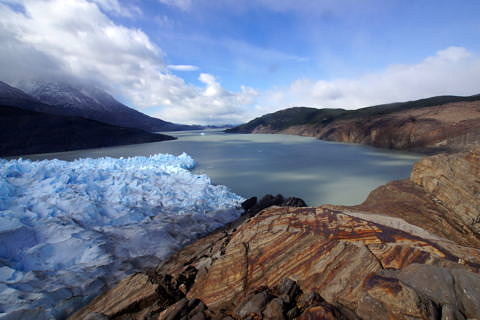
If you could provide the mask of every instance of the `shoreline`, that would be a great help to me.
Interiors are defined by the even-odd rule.
[[[423,171],[433,170],[431,174],[434,178],[436,174],[435,167],[431,170],[432,165],[438,162],[443,171],[446,165],[453,170],[458,170],[458,168],[464,168],[466,164],[457,165],[461,163],[472,163],[476,165],[480,158],[480,149],[470,154],[448,155],[444,154],[432,157],[426,158],[417,163],[412,171],[412,181],[403,180],[403,181],[392,182],[371,192],[369,198],[366,202],[359,205],[350,207],[344,206],[325,205],[318,207],[305,207],[305,203],[301,200],[297,198],[285,199],[282,197],[267,196],[257,202],[252,199],[246,200],[243,204],[244,214],[239,218],[233,222],[214,230],[205,233],[197,240],[192,239],[164,258],[160,265],[148,271],[141,272],[125,278],[128,283],[128,288],[124,286],[122,290],[131,290],[137,286],[137,281],[148,281],[146,283],[162,284],[164,280],[157,279],[159,271],[163,274],[171,274],[177,272],[181,272],[176,276],[187,277],[193,277],[184,284],[185,288],[176,287],[175,296],[179,299],[170,301],[170,306],[178,303],[187,296],[188,298],[196,296],[196,293],[188,296],[189,289],[195,290],[195,282],[199,275],[198,263],[203,264],[204,262],[194,260],[200,257],[198,251],[199,243],[213,250],[218,247],[211,243],[212,239],[218,239],[213,242],[220,241],[218,237],[224,240],[224,246],[228,246],[232,238],[251,228],[261,227],[262,223],[258,224],[260,217],[264,215],[269,216],[270,211],[273,215],[270,224],[283,223],[281,216],[284,214],[288,215],[293,212],[297,212],[301,215],[306,215],[307,221],[290,224],[288,224],[300,229],[309,228],[310,219],[317,219],[320,217],[328,217],[328,220],[334,219],[338,220],[340,224],[349,223],[370,225],[374,228],[387,228],[388,233],[397,233],[402,237],[406,237],[409,239],[418,239],[414,241],[423,241],[434,247],[438,246],[442,247],[441,252],[455,252],[453,260],[463,261],[462,264],[478,269],[480,266],[480,256],[478,262],[475,258],[471,259],[463,255],[467,252],[476,256],[475,248],[480,248],[480,239],[476,233],[471,231],[467,234],[456,231],[458,225],[462,225],[465,231],[465,220],[448,217],[448,212],[442,212],[437,205],[436,202],[431,200],[431,195],[427,189],[421,192],[418,186],[422,184],[422,180],[414,177],[414,173],[417,175],[424,175]],[[445,220],[439,226],[431,220],[427,222],[425,217],[419,220],[415,217],[412,217],[408,210],[405,211],[402,192],[409,198],[417,198],[410,206],[422,211],[427,208],[431,211],[434,206]],[[96,298],[85,307],[91,313],[89,308],[93,305],[99,307],[99,298],[103,307],[110,304],[105,301],[105,294],[113,301],[117,298],[108,295],[118,290],[118,285],[112,285],[110,281],[109,287],[112,286],[106,293]],[[340,313],[345,312],[338,308],[338,305],[332,301],[328,300],[328,308]],[[190,275],[183,273],[187,270],[183,270],[187,261],[191,261],[186,264],[194,267],[196,271]],[[214,314],[219,311],[210,303],[205,299],[205,307]],[[249,298],[251,288],[242,291],[245,299]],[[287,206],[281,215],[277,215],[277,207]],[[223,259],[221,255],[207,263],[213,268],[215,259]],[[296,284],[301,291],[306,290],[304,285],[301,282]],[[379,214],[385,213],[385,203],[388,204],[388,216]],[[388,201],[380,200],[381,204],[375,203],[376,199],[387,199],[394,197]],[[81,317],[75,314],[71,319],[83,319],[85,315]],[[477,183],[474,181],[466,180],[465,183]],[[291,207],[304,207],[304,209],[294,209]],[[125,285],[124,280],[120,280],[120,285]],[[277,290],[268,285],[272,292]],[[392,197],[392,189],[397,188]],[[110,314],[109,317],[115,317],[118,315]],[[415,260],[416,264],[420,261],[426,262],[422,260]],[[143,274],[149,275],[148,277],[140,276]],[[387,241],[380,237],[380,241]],[[130,161],[128,158],[121,161]],[[385,188],[390,191],[381,191]],[[280,233],[286,230],[279,229]],[[213,316],[210,316],[211,319],[217,319]],[[207,274],[210,267],[205,270]],[[204,301],[205,297],[201,299],[199,295],[200,300]],[[374,195],[380,191],[380,195]],[[145,246],[145,242],[142,242],[142,246]],[[459,183],[463,181],[457,181],[454,183]],[[466,248],[473,245],[471,249]],[[102,309],[101,313],[107,310]],[[323,235],[323,230],[319,235]],[[459,249],[459,245],[464,249]],[[287,255],[286,259],[291,259]],[[178,257],[183,257],[180,261]],[[188,272],[193,272],[190,268]],[[198,282],[202,279],[198,277]],[[176,283],[179,287],[181,283]],[[240,307],[235,303],[235,307]],[[128,312],[133,312],[130,308]],[[428,204],[424,204],[427,200]],[[313,225],[317,225],[316,221]],[[312,217],[312,212],[315,212]],[[351,218],[344,218],[348,216]],[[274,293],[267,293],[270,295]],[[320,295],[325,298],[323,294]]]
[[[453,153],[464,152],[470,150],[476,146],[468,146],[463,149],[459,150],[454,150],[447,148],[443,149],[435,148],[404,149],[394,148],[395,147],[390,148],[382,146],[378,146],[360,142],[345,141],[339,140],[331,140],[323,139],[313,135],[305,135],[299,134],[280,131],[264,132],[228,132],[227,130],[222,131],[227,134],[255,135],[259,134],[276,135],[285,135],[303,137],[313,138],[326,143],[327,143],[356,146],[360,146],[372,148],[374,150],[382,150],[390,152],[409,153],[423,157],[431,156],[443,153]]]
[[[331,319],[352,319],[356,317],[375,319],[375,315],[388,315],[396,319],[427,318],[434,312],[439,316],[454,313],[467,317],[479,317],[480,313],[473,305],[480,301],[480,292],[470,290],[468,298],[452,285],[429,281],[435,274],[442,273],[470,289],[480,284],[480,234],[474,225],[470,225],[469,210],[448,201],[447,188],[429,192],[429,179],[440,179],[442,188],[452,183],[463,190],[469,190],[471,184],[479,184],[474,179],[441,181],[443,172],[448,180],[454,177],[447,172],[468,166],[474,176],[480,172],[480,149],[474,152],[451,155],[440,155],[423,159],[414,166],[411,180],[392,182],[373,191],[365,203],[351,207],[334,206],[306,207],[270,207],[194,242],[176,253],[153,271],[123,279],[116,287],[100,296],[68,319],[73,320],[93,316],[117,319],[127,316],[133,319],[166,319],[185,316],[201,319],[244,319],[247,314],[276,319],[327,316]],[[455,295],[460,300],[446,302],[439,299],[435,292],[440,290],[442,295]],[[139,292],[135,287],[148,285],[154,290]],[[479,207],[478,199],[473,198],[464,203]],[[458,303],[451,312],[452,303]],[[378,212],[383,212],[386,216],[380,217]],[[463,231],[457,229],[461,224]]]

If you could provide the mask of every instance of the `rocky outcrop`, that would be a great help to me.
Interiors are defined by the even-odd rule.
[[[357,218],[342,212],[319,208],[290,208],[272,207],[245,221],[240,227],[222,231],[196,242],[178,253],[152,273],[132,276],[76,314],[71,319],[80,319],[94,312],[105,315],[112,319],[190,319],[194,316],[200,319],[266,319],[268,314],[272,319],[315,318],[314,314],[325,314],[325,319],[438,319],[449,312],[467,317],[479,317],[475,307],[480,301],[480,277],[477,272],[480,265],[480,250],[462,246],[434,236],[423,238],[392,228]],[[300,295],[317,295],[319,302],[304,306],[299,301]],[[469,289],[452,285],[458,279],[470,279]],[[297,282],[298,289],[291,285],[289,289],[280,290],[286,278]],[[183,282],[189,270],[194,270],[194,283]],[[193,306],[200,305],[202,301],[201,315],[192,314]],[[176,296],[178,302],[171,301],[170,307],[165,307],[169,298]],[[422,275],[416,270],[426,265]],[[126,289],[124,283],[135,283]],[[128,304],[123,297],[129,297]],[[435,276],[437,281],[430,281]]]
[[[480,148],[460,155],[438,155],[434,157],[426,158],[416,164],[413,169],[411,177],[411,181],[423,188],[426,192],[434,195],[437,202],[444,206],[452,215],[461,219],[464,224],[472,227],[477,234],[480,234],[480,187],[479,183],[480,177]]]
[[[225,131],[232,133],[280,133],[314,137],[324,140],[364,144],[378,147],[432,153],[437,153],[443,151],[464,151],[480,144],[480,96],[470,97],[439,97],[403,103],[370,107],[356,110],[297,108],[292,108],[284,110],[255,119],[248,123]]]
[[[258,202],[252,199],[244,204],[247,213],[238,221],[184,248],[154,270],[130,276],[71,317],[71,319],[85,319],[89,317],[107,317],[111,319],[384,319],[480,319],[480,241],[475,222],[470,219],[480,214],[478,203],[480,150],[454,155],[441,155],[425,159],[416,164],[410,180],[394,182],[378,189],[361,205],[353,207],[282,207],[275,204],[297,203],[301,205],[301,201],[269,196]]]
[[[273,288],[269,288],[264,286],[253,290],[240,300],[237,306],[229,315],[225,314],[221,316],[224,319],[254,319],[277,320],[296,318],[303,319],[337,319],[342,314],[336,308],[329,304],[316,293],[303,293],[296,282],[290,279],[285,279]],[[157,318],[162,320],[173,319],[195,319],[200,320],[205,319],[218,318],[217,314],[211,310],[199,299],[188,299],[184,298],[160,313]]]
[[[249,199],[242,203],[244,214],[234,222],[215,232],[191,244],[175,254],[167,261],[155,270],[151,270],[144,273],[136,273],[119,282],[115,287],[95,299],[88,305],[71,316],[70,319],[86,319],[92,317],[107,316],[112,319],[147,319],[146,315],[157,315],[169,307],[172,312],[173,305],[185,298],[187,293],[191,288],[198,273],[206,270],[201,266],[207,266],[224,253],[225,247],[230,240],[232,234],[237,227],[266,208],[273,206],[306,207],[305,202],[301,199],[293,197],[285,198],[281,195],[275,196],[268,194],[259,200],[255,197]]]
[[[393,318],[407,318],[413,315],[418,318],[428,318],[429,304],[440,304],[444,302],[431,299],[421,303],[421,294],[400,280],[397,273],[389,270],[400,270],[414,263],[437,265],[446,272],[451,269],[460,268],[466,272],[477,271],[480,264],[480,250],[459,246],[440,239],[419,238],[402,231],[364,220],[343,213],[321,208],[295,209],[287,208],[270,208],[236,230],[225,249],[225,254],[213,262],[207,271],[197,275],[195,283],[187,296],[200,299],[213,310],[234,310],[236,298],[246,296],[249,290],[263,286],[276,286],[283,278],[288,277],[297,281],[303,292],[315,292],[341,311],[345,317],[371,318],[375,314],[391,314]],[[469,317],[479,316],[470,313]]]
[[[480,148],[468,152],[451,155],[443,154],[425,158],[414,165],[410,179],[392,182],[373,191],[364,203],[358,206],[348,207],[330,206],[335,209],[369,213],[369,218],[375,217],[379,219],[386,216],[398,218],[405,222],[419,227],[431,233],[463,245],[480,248]]]

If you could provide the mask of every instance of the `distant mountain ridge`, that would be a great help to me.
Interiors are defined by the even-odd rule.
[[[118,126],[136,128],[151,132],[162,131],[174,131],[200,129],[203,127],[177,124],[151,117],[124,105],[118,101],[108,93],[96,87],[84,84],[77,84],[55,81],[29,80],[27,81],[19,81],[14,87],[0,81],[0,101],[5,105],[20,107],[30,110],[43,112],[60,115],[77,116]]]
[[[48,112],[52,107],[41,102],[17,88],[11,86],[1,81],[0,82],[0,105],[4,106],[8,106],[17,107],[28,110],[43,112]]]
[[[315,137],[324,140],[365,144],[377,147],[406,150],[430,153],[444,151],[461,151],[480,144],[480,94],[466,97],[452,96],[440,96],[412,101],[380,105],[353,110],[337,109],[321,109],[302,107],[295,107],[282,110],[259,117],[245,124],[224,131],[228,133],[280,133]]]
[[[38,153],[59,152],[82,149],[123,145],[171,140],[176,138],[166,135],[147,132],[139,129],[114,126],[96,121],[74,116],[57,115],[4,105],[0,104],[0,156],[15,156]]]
[[[78,116],[76,112],[61,111],[61,106],[53,106],[42,102],[19,89],[0,81],[0,156],[13,156],[38,153],[58,152],[81,149],[102,147],[171,140],[176,138],[170,136],[148,132],[142,129],[118,126],[90,119],[86,116]]]

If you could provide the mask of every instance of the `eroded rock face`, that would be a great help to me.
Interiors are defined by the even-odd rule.
[[[390,319],[480,319],[480,239],[477,229],[469,218],[479,216],[478,191],[480,186],[478,150],[453,156],[438,156],[423,160],[416,165],[410,181],[393,182],[374,191],[363,205],[352,207],[325,206],[316,208],[274,206],[288,202],[280,197],[269,196],[259,201],[250,200],[244,204],[247,214],[240,220],[184,248],[155,270],[128,278],[78,312],[72,319],[84,319],[88,315],[107,316],[111,319]],[[271,206],[258,213],[268,201]]]
[[[283,110],[257,118],[243,125],[225,131],[232,133],[279,133],[314,137],[324,140],[365,144],[377,147],[432,153],[447,151],[453,152],[464,151],[480,145],[480,102],[477,96],[464,99],[447,99],[440,97],[403,103],[351,110],[316,109],[296,107]]]
[[[480,233],[480,148],[463,154],[449,155],[443,154],[423,159],[414,165],[411,176],[411,181],[420,186],[427,192],[433,195],[437,201],[448,209],[451,214],[462,219],[463,223],[472,227],[476,233]]]
[[[459,268],[475,273],[480,265],[480,251],[451,244],[444,246],[445,241],[419,238],[399,230],[387,227],[342,213],[320,208],[269,208],[243,225],[234,233],[225,250],[225,254],[215,261],[206,273],[199,275],[187,297],[201,299],[212,309],[229,309],[237,297],[245,296],[248,291],[261,286],[273,287],[287,276],[298,283],[302,291],[315,291],[329,303],[348,314],[350,312],[361,317],[383,311],[379,314],[390,314],[396,318],[407,318],[411,315],[421,318],[428,318],[428,301],[422,303],[419,292],[399,279],[397,274],[384,275],[384,270],[400,270],[414,263],[439,265],[442,269]],[[431,299],[432,303],[441,304],[445,301],[436,301]],[[462,260],[466,264],[457,264]]]
[[[435,235],[448,239],[465,246],[480,248],[480,148],[468,152],[451,155],[443,154],[425,158],[414,165],[410,180],[394,181],[371,192],[366,201],[360,205],[351,207],[329,206],[334,209],[369,213],[398,218],[408,223],[419,227]],[[377,215],[370,215],[370,219],[374,219]]]
[[[114,290],[107,291],[105,294],[95,299],[92,304],[96,306],[94,309],[86,309],[79,313],[77,313],[75,317],[81,319],[90,320],[121,316],[123,314],[137,311],[134,309],[141,309],[154,303],[160,298],[157,293],[158,286],[150,281],[148,275],[141,273],[136,273],[124,279],[117,284]]]
[[[363,118],[355,118],[336,121],[322,128],[318,133],[317,137],[325,140],[350,142],[371,145],[376,147],[425,152],[454,151],[461,151],[480,145],[480,104],[477,100],[473,102],[456,102],[425,108],[405,110],[383,115],[379,115]]]
[[[192,316],[216,319],[228,316],[234,319],[258,319],[275,317],[313,319],[322,313],[326,319],[386,319],[385,315],[391,319],[436,319],[446,312],[480,318],[477,306],[480,302],[480,277],[477,273],[480,266],[480,250],[461,246],[443,239],[425,239],[406,232],[325,208],[293,208],[271,207],[244,222],[240,227],[214,234],[193,244],[177,254],[172,260],[156,269],[157,278],[166,279],[158,275],[168,272],[173,279],[181,279],[187,270],[197,270],[193,284],[184,286],[185,295],[165,311],[160,308],[166,297],[174,296],[163,289],[164,283],[153,284],[156,295],[154,300],[141,285],[133,285],[127,290],[122,283],[89,306],[88,312],[100,312],[116,319],[127,314],[134,319],[148,319],[156,315],[165,320],[169,314],[179,314],[178,319],[188,319]],[[129,300],[130,304],[122,302],[124,312],[118,312],[118,303],[108,302],[117,292],[132,297],[147,295],[149,304],[139,308],[138,298]],[[187,308],[188,301],[199,301],[206,304],[200,315],[191,314],[192,309]],[[302,292],[318,295],[319,302],[301,305]],[[453,279],[470,283],[468,291],[456,290]],[[145,282],[147,278],[136,275],[138,283]],[[80,312],[72,319],[82,319]],[[154,283],[154,274],[147,279]]]

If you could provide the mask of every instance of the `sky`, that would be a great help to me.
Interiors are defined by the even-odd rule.
[[[106,90],[126,104],[144,113],[170,121],[189,124],[234,124],[244,122],[266,113],[294,106],[353,109],[377,104],[411,100],[438,95],[471,95],[480,93],[480,1],[472,0],[124,0],[0,0],[0,79],[9,83],[28,78],[55,79],[59,77],[87,81]]]

